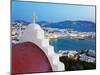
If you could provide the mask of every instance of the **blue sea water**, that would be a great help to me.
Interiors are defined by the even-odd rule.
[[[50,41],[50,45],[54,46],[55,52],[59,52],[59,50],[63,50],[61,51],[66,50],[78,50],[76,51],[83,50],[87,50],[85,49],[90,50],[88,49],[96,50],[96,40],[94,39],[86,39],[82,40],[76,39],[65,38],[61,39],[55,39]]]

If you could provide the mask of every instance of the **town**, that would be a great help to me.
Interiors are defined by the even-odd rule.
[[[95,32],[79,32],[70,28],[62,29],[57,28],[43,27],[41,26],[44,31],[45,35],[45,37],[49,39],[49,40],[61,38],[72,38],[73,40],[73,38],[81,40],[84,40],[86,38],[95,38],[96,36]],[[12,40],[13,43],[18,41],[20,37],[23,33],[27,26],[28,25],[26,25],[23,23],[14,23],[13,21],[12,26],[12,35],[11,33],[12,37],[13,42]]]

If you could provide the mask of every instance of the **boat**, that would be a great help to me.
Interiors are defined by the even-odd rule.
[[[84,38],[80,38],[77,40],[86,40]]]

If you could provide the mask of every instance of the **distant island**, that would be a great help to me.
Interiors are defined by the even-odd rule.
[[[84,40],[86,38],[95,38],[96,34],[95,33],[96,29],[95,31],[96,28],[94,27],[96,27],[94,22],[88,21],[65,21],[61,22],[51,23],[44,21],[40,21],[42,22],[37,22],[42,28],[44,30],[46,38],[50,39],[51,41],[51,39],[64,38],[75,38],[80,40]],[[19,28],[20,29],[21,28],[22,33],[23,31],[27,26],[28,25],[31,23],[25,21],[19,20],[15,20],[17,21],[12,22],[12,30],[15,31],[11,33],[14,33],[11,35],[16,34],[14,32],[16,31],[18,35]]]

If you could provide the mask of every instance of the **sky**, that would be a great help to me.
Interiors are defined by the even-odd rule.
[[[78,5],[66,4],[59,4],[55,3],[57,4],[51,3],[47,3],[31,2],[23,2],[13,1],[12,4],[12,20],[23,20],[28,22],[32,22],[33,18],[32,14],[33,15],[34,12],[36,14],[37,18],[36,20],[39,21],[55,22],[63,21],[68,20],[77,21],[75,20],[80,20],[91,21],[95,22],[95,6]]]

